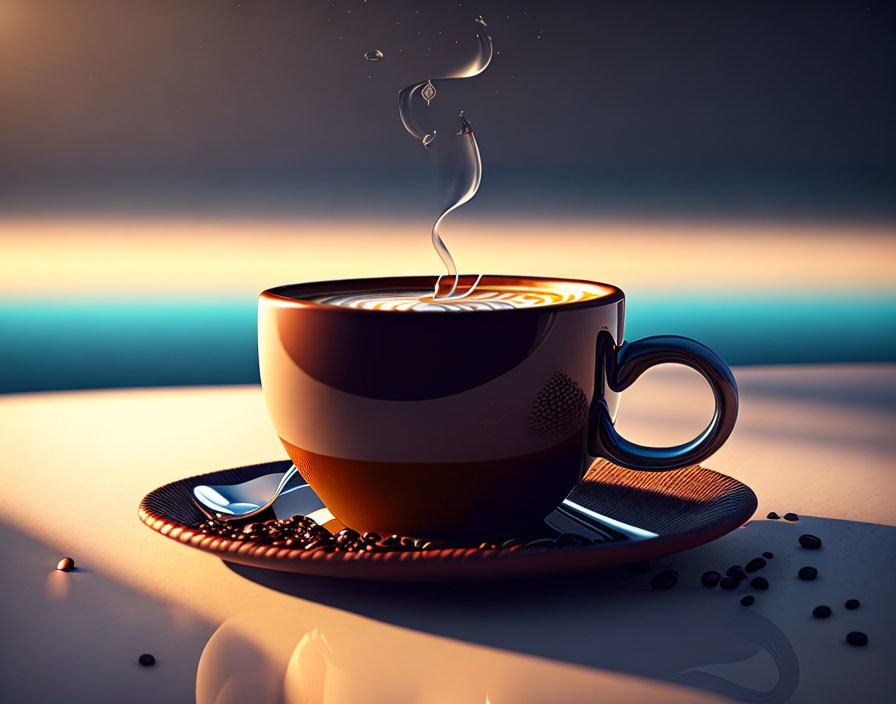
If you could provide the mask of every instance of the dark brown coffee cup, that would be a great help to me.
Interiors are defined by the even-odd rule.
[[[432,290],[435,277],[403,277],[320,282],[281,286],[261,293],[259,300],[259,358],[264,395],[276,432],[299,471],[339,520],[356,530],[433,537],[509,535],[533,525],[559,505],[597,456],[636,470],[662,471],[698,463],[719,448],[732,432],[738,409],[737,387],[728,366],[708,348],[687,338],[664,336],[623,343],[624,295],[617,287],[594,282],[537,277],[484,275],[480,289],[515,287],[544,293],[547,302],[557,289],[581,291],[576,297],[555,296],[559,302],[508,310],[435,312],[355,309],[313,301],[323,296],[375,290]],[[680,363],[701,372],[713,389],[717,408],[707,428],[691,442],[668,448],[642,447],[619,436],[613,425],[621,392],[650,367],[663,363]]]

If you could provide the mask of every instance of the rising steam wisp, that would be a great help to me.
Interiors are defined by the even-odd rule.
[[[482,169],[480,150],[470,121],[460,111],[461,127],[455,136],[461,138],[447,143],[436,143],[437,130],[421,127],[419,118],[424,115],[438,95],[438,87],[449,81],[473,77],[483,72],[492,61],[493,47],[491,38],[486,31],[486,23],[479,16],[476,20],[477,54],[466,66],[449,75],[412,84],[400,91],[398,97],[400,117],[405,128],[412,136],[419,140],[428,151],[435,153],[439,166],[448,186],[443,208],[432,227],[432,242],[447,271],[447,275],[454,279],[450,290],[443,296],[439,296],[439,287],[444,274],[438,277],[433,294],[433,299],[454,299],[466,297],[471,294],[481,279],[481,274],[465,293],[456,294],[459,278],[454,261],[440,234],[440,225],[448,214],[474,197],[481,183]]]

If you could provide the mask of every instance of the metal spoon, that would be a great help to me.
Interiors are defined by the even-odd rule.
[[[321,501],[300,475],[293,464],[282,476],[275,473],[264,475],[248,481],[236,484],[208,485],[197,485],[193,490],[194,499],[200,510],[210,516],[226,522],[246,519],[256,515],[272,506],[278,518],[291,516],[297,514],[309,515],[326,510],[327,516],[310,516],[322,524],[333,517]],[[278,498],[287,497],[291,500],[277,502]]]
[[[270,507],[278,518],[288,518],[294,515],[307,515],[323,526],[334,518],[313,490],[304,480],[293,465],[283,474],[272,473],[238,484],[210,485],[197,485],[193,491],[195,502],[206,515],[225,521],[234,521],[251,517]],[[568,532],[580,533],[598,542],[635,541],[659,537],[656,533],[611,518],[566,499],[545,520],[546,524],[559,533]]]

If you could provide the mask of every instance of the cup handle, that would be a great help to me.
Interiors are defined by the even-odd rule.
[[[592,456],[606,458],[621,466],[636,470],[661,471],[679,468],[700,462],[720,448],[730,435],[734,427],[738,411],[738,391],[732,372],[720,357],[707,347],[691,339],[677,336],[652,336],[617,346],[607,331],[599,333],[597,349],[597,384],[589,419],[590,444],[589,449]],[[668,447],[652,447],[636,444],[622,437],[617,431],[603,395],[604,386],[616,392],[622,392],[630,386],[649,368],[664,363],[682,364],[699,372],[712,388],[715,400],[714,414],[708,426],[695,438],[684,444]]]

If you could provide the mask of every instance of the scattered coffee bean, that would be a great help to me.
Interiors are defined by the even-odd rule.
[[[672,569],[668,569],[653,576],[650,581],[650,585],[652,589],[661,590],[665,590],[670,589],[676,585],[678,580],[678,572]]]
[[[761,558],[755,558],[749,561],[745,567],[745,572],[754,572],[766,566],[767,564],[766,559],[759,557]]]
[[[804,534],[799,537],[799,542],[801,546],[807,549],[819,549],[822,545],[822,541],[816,536],[809,534]]]
[[[798,575],[801,580],[809,581],[813,580],[817,577],[818,573],[817,568],[810,566],[805,566],[799,569]]]
[[[364,543],[371,544],[380,542],[382,540],[382,536],[375,532],[367,531],[362,536],[362,540]]]
[[[727,576],[731,577],[740,581],[746,579],[747,575],[745,571],[742,566],[738,565],[733,565],[726,570]]]
[[[854,646],[865,646],[868,642],[868,638],[866,634],[862,632],[854,631],[848,633],[846,637],[847,643]]]
[[[857,599],[848,599],[844,604],[845,608],[851,610],[859,609],[860,603]]]
[[[140,665],[147,667],[153,666],[156,662],[154,656],[148,653],[144,653],[139,656],[138,661]]]
[[[730,576],[726,576],[719,581],[719,586],[723,589],[728,590],[732,590],[736,589],[740,585],[740,581]]]
[[[769,589],[769,584],[768,580],[762,577],[755,577],[751,580],[750,585],[755,589],[763,591]]]
[[[718,572],[714,571],[707,571],[702,575],[701,580],[702,585],[706,587],[713,588],[718,585],[722,577]]]
[[[797,514],[790,512],[784,514],[784,519],[788,521],[794,522],[799,520],[799,516]]]
[[[75,566],[74,560],[70,557],[64,557],[57,563],[56,570],[58,571],[69,572],[73,570]]]
[[[779,520],[780,516],[775,512],[770,512],[767,514],[767,518],[771,520]]]
[[[755,597],[752,595],[745,595],[739,602],[744,606],[748,606],[752,605],[755,601]]]
[[[825,619],[831,616],[832,611],[829,606],[823,605],[819,605],[813,609],[812,615],[816,618],[821,619]]]

